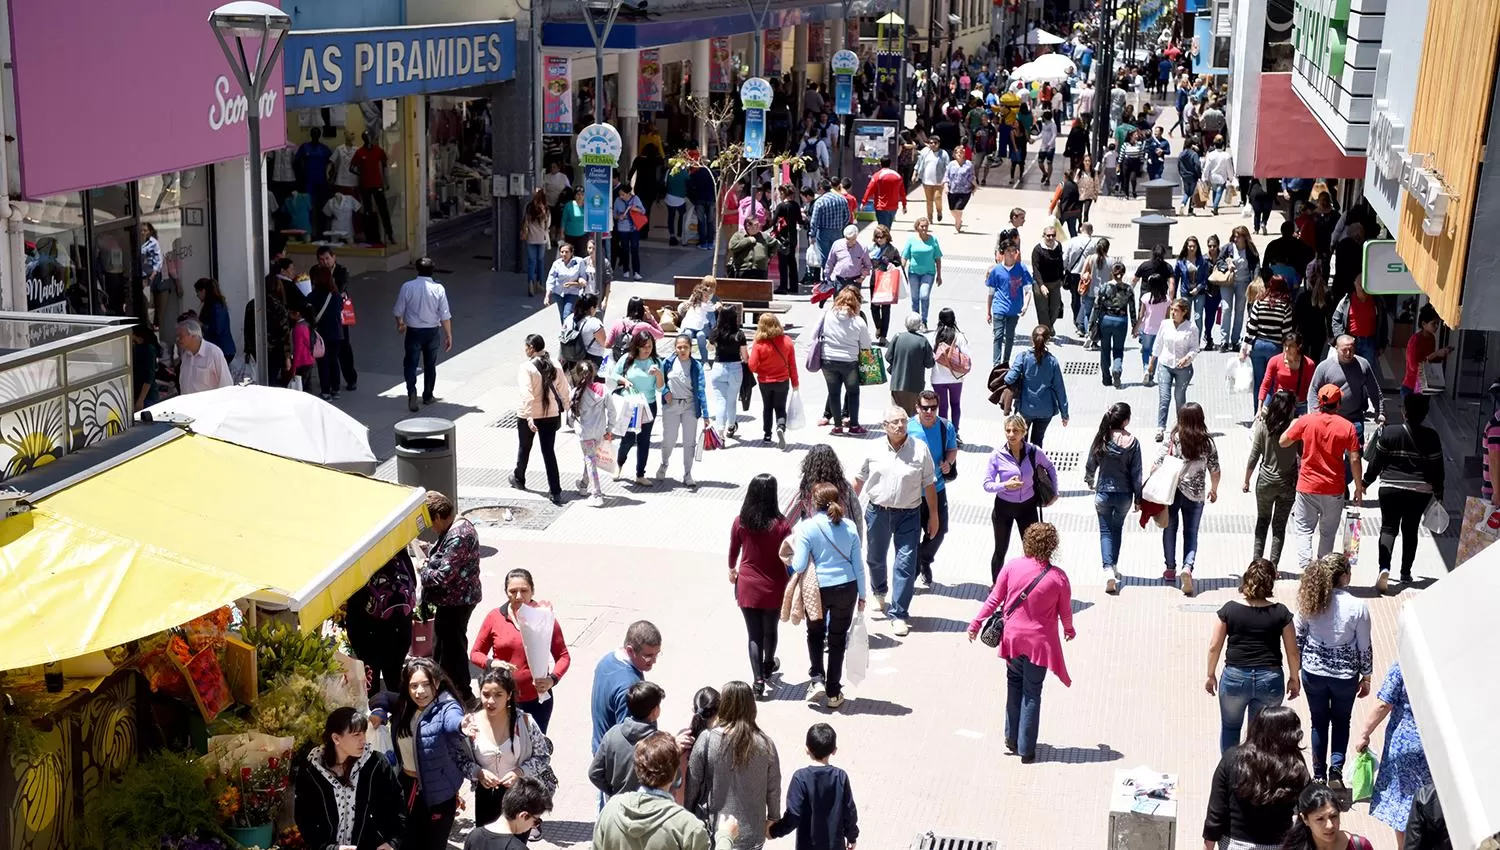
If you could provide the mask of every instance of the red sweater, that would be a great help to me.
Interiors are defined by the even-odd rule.
[[[874,208],[878,211],[893,212],[906,206],[906,193],[903,179],[897,172],[888,168],[882,168],[872,176],[862,199],[862,203],[867,203],[874,199]]]
[[[1294,374],[1286,363],[1285,354],[1278,354],[1269,361],[1257,399],[1263,401],[1279,390],[1287,390],[1295,396],[1297,403],[1304,403],[1308,397],[1309,388],[1315,366],[1309,357],[1303,355],[1300,370]]]
[[[768,529],[761,531],[748,531],[742,527],[737,517],[732,524],[728,565],[730,569],[738,568],[739,572],[735,588],[737,604],[744,609],[780,609],[786,585],[789,579],[786,566],[779,556],[781,544],[791,533],[791,525],[785,520],[778,520]]]
[[[759,383],[775,383],[790,380],[793,388],[800,387],[796,364],[796,354],[794,346],[790,339],[784,334],[768,341],[758,340],[751,346],[749,365]]]
[[[491,611],[483,621],[470,653],[470,660],[482,669],[488,669],[490,657],[516,666],[513,674],[516,684],[516,698],[519,703],[537,700],[538,696],[533,680],[549,673],[559,681],[570,667],[570,656],[559,624],[555,618],[551,648],[553,663],[551,671],[533,672],[528,665],[520,632],[507,616],[508,603]]]

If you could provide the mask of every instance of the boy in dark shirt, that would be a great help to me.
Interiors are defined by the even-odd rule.
[[[541,816],[552,809],[551,796],[540,782],[534,778],[522,776],[513,786],[506,790],[502,808],[504,822],[498,821],[488,825],[475,827],[467,836],[464,843],[465,850],[527,850],[526,835],[538,829],[542,820]]]
[[[835,730],[827,724],[818,722],[809,728],[806,739],[807,752],[815,764],[797,770],[791,777],[783,816],[769,827],[770,838],[780,838],[796,831],[795,850],[854,850],[859,833],[856,807],[847,772],[829,764],[829,758],[837,752]]]

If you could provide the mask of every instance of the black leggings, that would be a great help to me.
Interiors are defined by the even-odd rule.
[[[530,455],[534,441],[539,441],[541,454],[546,473],[549,494],[558,496],[561,492],[560,478],[555,449],[555,437],[561,426],[561,415],[533,419],[537,431],[532,431],[527,419],[518,419],[519,446],[514,474],[524,483]]]
[[[762,419],[766,440],[771,438],[773,430],[785,424],[787,404],[790,392],[790,382],[786,381],[759,383],[763,411]]]
[[[472,700],[470,661],[468,650],[467,629],[475,605],[437,605],[434,621],[434,659],[447,675],[464,701]]]
[[[764,680],[772,675],[775,664],[775,655],[778,643],[779,609],[768,609],[741,608],[747,630],[749,655],[753,679]]]
[[[842,693],[841,683],[848,636],[858,598],[858,590],[855,581],[836,586],[821,588],[820,594],[824,610],[824,619],[807,621],[807,640],[810,663],[810,677],[825,679],[826,694],[836,697]],[[827,647],[827,662],[825,668],[824,657],[825,636]]]
[[[875,327],[877,339],[886,339],[889,331],[891,309],[890,305],[880,305],[872,304],[870,308]]]
[[[1392,554],[1398,530],[1402,539],[1401,573],[1410,573],[1414,562],[1418,538],[1418,530],[1424,513],[1433,496],[1428,493],[1382,485],[1378,495],[1378,500],[1381,512],[1381,527],[1379,541],[1379,566],[1382,573],[1391,570]]]
[[[796,252],[788,253],[778,253],[778,267],[779,271],[778,290],[790,293],[795,293],[799,291],[800,284]]]
[[[351,605],[347,618],[347,636],[357,657],[364,661],[371,673],[368,691],[371,697],[383,690],[399,694],[402,669],[411,646],[412,626],[410,617],[394,616],[385,621],[369,616],[360,606]]]
[[[404,774],[401,780],[404,794],[410,802],[404,839],[401,845],[404,850],[446,850],[456,815],[458,797],[430,805],[423,800],[421,794],[415,788],[415,778]]]
[[[994,537],[994,550],[991,561],[992,584],[997,577],[1004,564],[1012,533],[1012,523],[1014,523],[1016,532],[1022,534],[1033,524],[1039,521],[1039,512],[1034,498],[1024,503],[1010,502],[997,497],[992,512],[992,525]]]

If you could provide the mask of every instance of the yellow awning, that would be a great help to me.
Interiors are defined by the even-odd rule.
[[[199,435],[185,434],[36,502],[31,511],[0,521],[0,587],[7,588],[7,604],[0,608],[0,671],[82,655],[169,628],[244,595],[296,609],[304,627],[316,627],[428,524],[423,491],[290,460]]]

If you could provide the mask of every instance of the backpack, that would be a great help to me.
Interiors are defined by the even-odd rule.
[[[587,341],[583,336],[575,317],[571,316],[563,325],[559,335],[559,358],[564,361],[572,363],[579,362],[585,359],[587,354]]]
[[[620,331],[617,335],[611,349],[611,362],[616,363],[623,362],[629,352],[636,325],[632,323],[628,326],[622,324]]]
[[[935,354],[935,362],[945,367],[957,378],[964,378],[972,370],[972,360],[969,356],[958,349],[956,345],[944,342],[939,345]]]
[[[410,617],[415,603],[416,589],[413,564],[407,550],[403,548],[370,578],[364,589],[366,595],[365,610],[368,615],[378,620],[389,620],[399,617]]]

